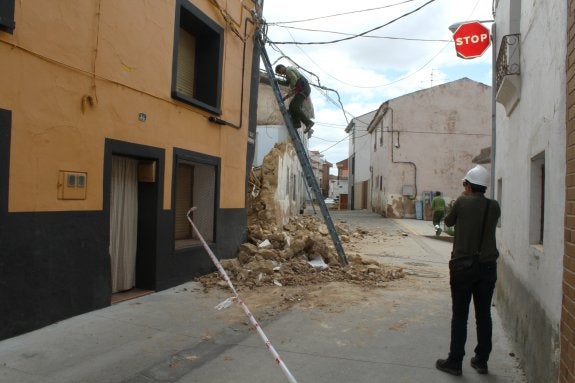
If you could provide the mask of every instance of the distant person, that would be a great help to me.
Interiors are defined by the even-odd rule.
[[[287,67],[281,64],[276,66],[275,71],[278,75],[285,77],[285,80],[279,82],[283,85],[288,85],[291,89],[283,98],[284,101],[290,97],[293,97],[289,105],[289,110],[295,129],[299,129],[302,122],[305,126],[304,133],[308,133],[314,124],[314,122],[308,118],[302,108],[305,100],[311,94],[311,89],[308,81],[296,68],[291,66]]]
[[[450,349],[447,359],[436,360],[436,368],[444,372],[458,376],[462,374],[462,363],[465,353],[469,305],[472,297],[475,310],[477,338],[477,345],[474,350],[475,356],[470,359],[471,366],[480,374],[488,374],[488,362],[492,347],[492,331],[491,304],[497,276],[497,265],[498,251],[496,247],[495,232],[500,213],[498,201],[487,199],[484,194],[489,183],[489,176],[486,169],[478,165],[468,171],[463,181],[464,192],[456,201],[444,221],[447,226],[455,226],[455,235],[451,259],[449,263],[452,304],[451,335]]]
[[[441,195],[442,192],[436,191],[435,196],[432,201],[430,206],[432,210],[433,214],[432,220],[435,230],[436,236],[440,235],[442,231],[440,224],[445,214],[445,210],[446,204],[444,199]]]

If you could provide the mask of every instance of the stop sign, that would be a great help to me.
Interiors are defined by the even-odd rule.
[[[453,34],[453,38],[455,42],[455,48],[458,56],[465,59],[469,59],[481,56],[490,45],[490,34],[488,29],[480,23],[476,21],[472,22],[462,23]]]

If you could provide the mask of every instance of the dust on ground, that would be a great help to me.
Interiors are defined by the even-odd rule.
[[[389,238],[388,234],[372,229],[346,226],[345,221],[334,224],[345,252],[348,264],[342,266],[327,227],[321,218],[301,215],[291,218],[288,224],[281,227],[255,219],[249,221],[248,230],[248,241],[240,246],[237,257],[220,261],[241,297],[263,316],[272,316],[296,304],[302,307],[315,308],[330,311],[337,310],[366,300],[367,296],[387,287],[392,282],[406,277],[404,269],[397,266],[384,264],[375,259],[361,255],[361,244],[382,238]],[[196,279],[203,285],[205,291],[212,289],[230,289],[218,271]]]

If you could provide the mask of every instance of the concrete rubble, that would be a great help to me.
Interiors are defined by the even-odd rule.
[[[259,193],[251,193],[250,198],[248,218],[248,242],[241,245],[236,258],[222,260],[222,264],[236,288],[252,288],[262,286],[298,286],[339,281],[345,281],[363,286],[380,287],[389,281],[404,277],[404,271],[400,268],[381,264],[374,260],[363,259],[359,254],[348,251],[353,248],[353,243],[361,240],[368,232],[361,229],[350,231],[341,224],[335,224],[341,243],[346,251],[348,265],[342,267],[327,228],[322,219],[316,216],[302,215],[292,216],[285,225],[280,223],[285,220],[276,216],[274,187],[279,183],[270,178],[269,166],[264,163],[263,168],[269,170],[260,173],[262,189]],[[225,288],[226,284],[216,272],[197,279],[206,287],[219,286]],[[328,267],[313,267],[324,264]]]
[[[382,287],[386,282],[403,277],[405,272],[400,268],[383,265],[373,260],[363,259],[360,255],[346,252],[348,263],[346,267],[341,266],[326,226],[319,218],[312,216],[299,216],[291,218],[289,223],[280,228],[269,225],[264,229],[259,223],[252,223],[249,227],[249,241],[241,245],[236,258],[223,260],[222,264],[236,287],[277,286],[297,286],[341,281],[345,281],[365,286]],[[339,225],[335,225],[343,245],[361,240],[365,234],[360,230],[350,233]],[[206,287],[217,286],[226,287],[225,283],[216,272],[199,278],[200,282]],[[309,262],[320,257],[328,266],[325,270],[318,270]]]

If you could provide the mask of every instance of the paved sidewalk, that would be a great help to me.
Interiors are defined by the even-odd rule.
[[[365,212],[333,212],[334,219],[345,224],[375,229],[379,228],[393,234],[386,242],[366,244],[366,253],[383,261],[403,265],[408,275],[405,280],[392,283],[386,288],[366,291],[366,299],[341,307],[313,307],[302,303],[280,313],[273,313],[267,308],[251,307],[266,334],[299,383],[441,382],[525,383],[494,309],[494,349],[490,363],[490,376],[478,375],[465,361],[463,377],[453,377],[434,369],[435,359],[446,356],[449,338],[450,301],[447,274],[447,260],[451,243],[434,239],[432,223],[413,220],[390,220]],[[108,383],[193,382],[216,383],[263,383],[288,381],[246,319],[237,305],[218,312],[214,307],[232,294],[222,290],[204,291],[198,283],[190,283],[69,319],[27,334],[0,342],[0,382],[5,383]],[[474,331],[469,331],[468,354],[474,346]],[[315,294],[338,294],[332,290],[318,289]],[[470,314],[470,329],[475,322]]]

